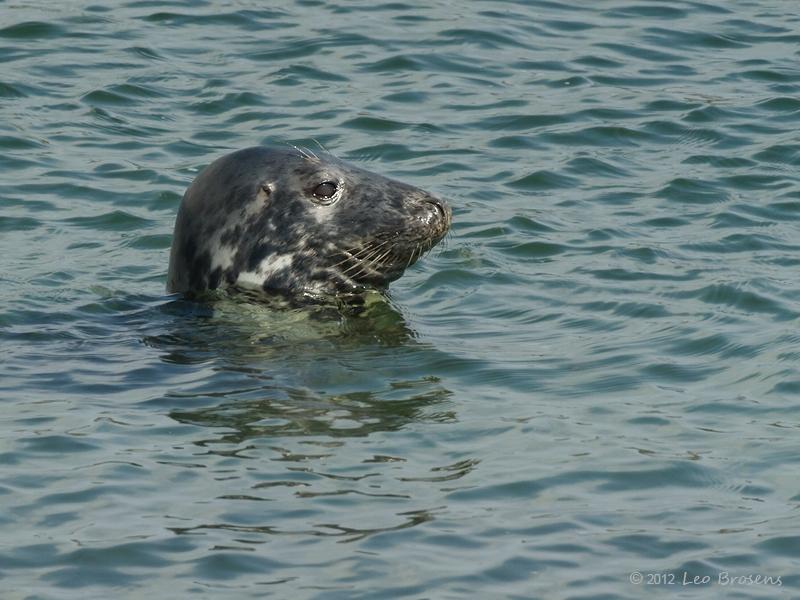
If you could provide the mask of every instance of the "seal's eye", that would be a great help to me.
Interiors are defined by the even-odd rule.
[[[336,193],[338,187],[336,183],[331,181],[325,181],[316,186],[313,192],[314,196],[322,200],[330,201]]]

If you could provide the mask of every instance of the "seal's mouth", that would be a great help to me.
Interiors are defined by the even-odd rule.
[[[340,250],[333,268],[344,280],[360,285],[381,288],[400,277],[404,271],[414,264],[444,238],[449,229],[452,217],[450,208],[446,203],[431,196],[420,203],[419,211],[414,220],[414,225],[403,231],[380,232],[361,243]]]
[[[343,276],[358,284],[382,287],[398,278],[424,254],[430,250],[439,240],[435,239],[420,240],[413,244],[410,240],[404,240],[399,236],[382,240],[375,239],[358,248],[341,251],[342,260],[336,267]]]

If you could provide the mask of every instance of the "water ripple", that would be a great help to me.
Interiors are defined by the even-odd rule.
[[[761,598],[798,594],[794,431],[800,392],[796,228],[800,213],[796,15],[786,4],[703,1],[566,3],[549,0],[508,0],[473,4],[296,0],[271,9],[240,2],[189,4],[132,0],[114,6],[7,2],[0,28],[0,209],[0,399],[3,403],[0,574],[5,588],[43,597],[337,597],[451,597],[640,598],[644,589],[629,583],[632,571],[716,578],[720,572],[782,576],[783,588],[708,584],[699,594]],[[449,198],[455,214],[451,236],[356,316],[326,308],[282,310],[237,297],[200,305],[163,294],[171,232],[182,193],[200,169],[228,150],[260,143],[322,145],[336,155]]]

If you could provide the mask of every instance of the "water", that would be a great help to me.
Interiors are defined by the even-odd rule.
[[[794,1],[601,0],[592,3],[496,0],[370,3],[297,0],[267,9],[259,2],[135,2],[117,4],[0,2],[0,507],[0,582],[3,599],[126,598],[767,598],[800,596],[800,455],[797,451],[800,399],[799,295],[800,157],[800,14]],[[455,224],[448,244],[416,265],[361,317],[271,309],[241,300],[201,307],[164,294],[172,222],[183,191],[199,169],[227,151],[269,141],[317,147],[315,140],[349,161],[449,197]]]

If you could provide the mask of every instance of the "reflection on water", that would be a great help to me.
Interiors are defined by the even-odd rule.
[[[436,511],[421,510],[404,513],[398,513],[398,517],[404,518],[401,522],[392,526],[376,528],[367,528],[351,527],[325,523],[313,529],[291,531],[268,525],[252,526],[246,526],[227,524],[206,524],[190,527],[171,527],[170,530],[177,534],[188,534],[212,530],[221,530],[236,533],[257,534],[273,536],[278,535],[307,536],[341,538],[336,541],[347,542],[354,542],[375,534],[392,532],[411,528],[433,520]],[[350,491],[344,490],[336,494],[346,494]],[[305,497],[313,497],[309,492]],[[367,497],[371,494],[362,494]],[[305,494],[297,494],[301,497]]]
[[[420,376],[419,365],[439,352],[419,341],[403,315],[387,298],[373,293],[360,311],[324,306],[289,307],[239,296],[226,297],[204,304],[176,301],[162,307],[162,312],[174,316],[169,333],[146,337],[146,343],[160,352],[161,359],[170,364],[195,365],[207,362],[214,375],[159,400],[175,422],[195,428],[191,463],[174,459],[176,464],[201,466],[216,461],[250,461],[247,478],[232,472],[217,499],[235,503],[266,502],[274,510],[245,514],[228,509],[214,522],[203,520],[187,526],[169,526],[170,530],[179,535],[210,535],[216,532],[234,536],[232,549],[261,544],[261,536],[321,537],[350,543],[378,534],[409,529],[433,520],[436,508],[408,508],[415,496],[407,486],[456,480],[471,472],[478,461],[470,459],[444,465],[437,460],[427,471],[405,470],[407,459],[403,449],[362,452],[356,440],[410,428],[456,422],[452,394],[435,374]],[[323,507],[332,502],[349,504],[380,500],[392,515],[360,522]],[[297,528],[297,510],[309,512],[305,527]],[[362,457],[355,463],[341,460],[354,452]]]
[[[177,299],[162,306],[160,311],[175,317],[174,330],[167,334],[145,337],[144,343],[159,349],[171,348],[163,357],[165,361],[180,364],[190,364],[202,359],[206,351],[211,350],[230,358],[232,363],[241,362],[245,364],[256,356],[268,357],[302,348],[302,354],[323,350],[327,352],[338,347],[357,347],[367,344],[386,346],[399,346],[417,337],[400,312],[388,298],[376,292],[370,292],[358,307],[321,305],[290,305],[279,297],[232,294],[225,294],[202,303]]]
[[[427,421],[446,422],[455,420],[454,412],[447,410],[431,414],[431,409],[448,399],[451,394],[434,378],[417,382],[394,382],[383,392],[362,391],[330,396],[315,393],[310,390],[285,390],[285,397],[223,402],[216,406],[193,410],[177,410],[170,413],[173,418],[181,422],[213,427],[223,427],[235,431],[221,435],[220,441],[227,443],[238,443],[254,437],[301,435],[321,435],[333,437],[363,436],[378,431],[394,431],[412,421]],[[423,388],[424,391],[415,393],[415,388]],[[400,394],[400,389],[409,395]]]
[[[162,307],[162,311],[175,316],[173,332],[145,338],[144,342],[160,351],[164,362],[189,365],[214,359],[214,390],[204,386],[194,392],[172,393],[182,407],[169,412],[179,422],[227,429],[220,439],[223,443],[240,442],[252,437],[311,435],[337,437],[364,436],[376,431],[394,431],[413,421],[447,422],[456,419],[451,408],[435,409],[452,395],[435,375],[409,378],[399,371],[387,379],[387,357],[402,365],[399,354],[435,353],[433,349],[420,343],[399,310],[386,297],[373,292],[358,312],[327,306],[287,307],[268,297],[264,301],[233,295],[203,304],[177,300]],[[239,381],[235,389],[223,383],[227,371]],[[349,363],[362,363],[359,369],[345,368]],[[194,399],[201,405],[192,407]]]

